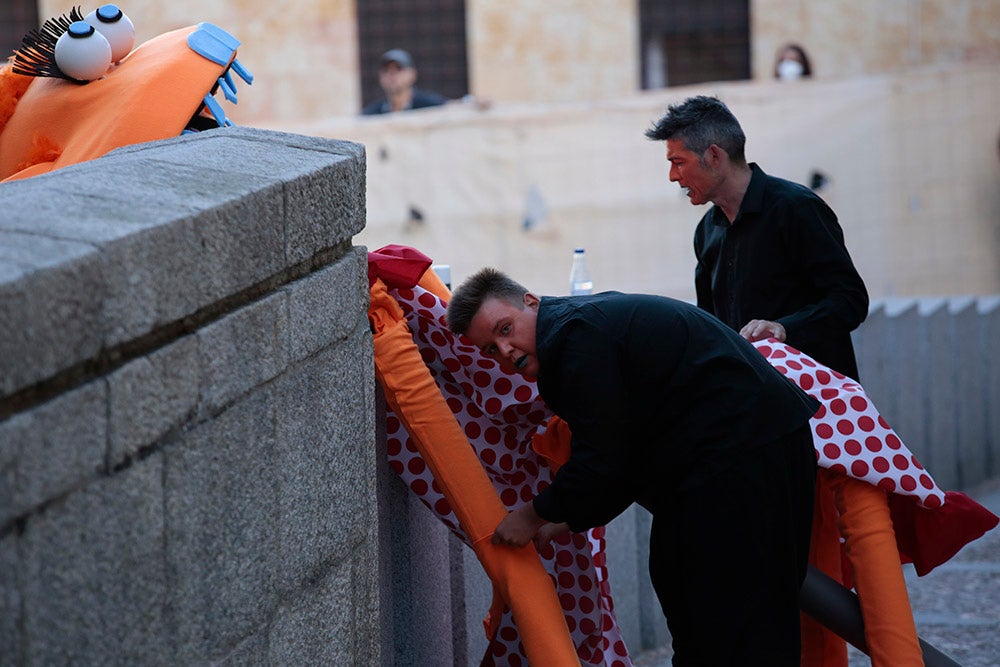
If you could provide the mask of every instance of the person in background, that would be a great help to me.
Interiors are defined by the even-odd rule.
[[[822,198],[807,187],[766,174],[756,163],[747,163],[744,151],[746,138],[738,121],[725,104],[715,97],[697,96],[668,107],[667,113],[645,134],[649,139],[665,141],[670,180],[685,188],[691,204],[713,204],[698,224],[693,238],[696,258],[695,281],[698,306],[711,313],[752,342],[771,337],[795,347],[842,374],[858,380],[858,368],[850,334],[867,316],[869,301],[867,290],[849,255],[837,217]]]
[[[439,94],[422,90],[416,87],[417,73],[411,54],[402,49],[391,49],[383,54],[379,60],[378,73],[379,84],[383,91],[384,98],[371,103],[362,110],[363,115],[373,115],[445,105],[449,99]]]
[[[783,81],[792,81],[804,78],[811,78],[812,70],[809,59],[803,47],[794,43],[788,43],[780,48],[775,61],[774,72],[774,78]]]
[[[446,314],[449,329],[470,341],[505,370],[536,380],[541,398],[572,430],[569,457],[546,489],[510,513],[496,527],[491,542],[512,548],[552,538],[560,529],[578,531],[605,524],[637,501],[653,513],[648,570],[673,638],[674,665],[799,666],[800,652],[798,593],[806,571],[816,466],[809,421],[819,405],[770,365],[756,349],[716,319],[695,306],[666,297],[612,292],[564,297],[538,297],[500,271],[485,268],[466,280],[452,295]]]
[[[369,104],[362,110],[362,115],[375,115],[440,106],[453,103],[461,103],[468,104],[479,110],[488,109],[492,103],[488,98],[466,95],[460,100],[452,100],[442,95],[416,87],[417,73],[412,56],[406,50],[396,48],[385,52],[380,58],[378,70],[379,83],[384,93],[384,97]]]

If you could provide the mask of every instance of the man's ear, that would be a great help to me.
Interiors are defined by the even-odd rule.
[[[706,151],[706,157],[712,166],[718,166],[728,155],[721,147],[715,144],[711,144]]]
[[[537,308],[540,303],[540,298],[531,292],[526,292],[523,298],[525,306],[529,308],[533,309]]]

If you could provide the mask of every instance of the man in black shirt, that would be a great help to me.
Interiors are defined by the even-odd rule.
[[[806,569],[815,474],[815,456],[808,421],[819,405],[782,376],[752,346],[713,317],[691,305],[665,297],[611,293],[572,297],[537,297],[499,271],[485,268],[456,289],[448,308],[448,327],[471,341],[506,370],[537,379],[540,394],[552,410],[569,424],[572,434],[570,457],[543,492],[507,516],[496,528],[492,542],[520,548],[541,534],[551,538],[553,524],[565,523],[574,532],[605,524],[636,501],[652,511],[650,574],[673,637],[674,665],[798,665],[800,656],[798,593]]]
[[[422,90],[416,87],[417,71],[411,55],[403,49],[391,49],[380,57],[378,72],[379,83],[385,95],[384,99],[373,101],[362,110],[362,115],[375,115],[408,110],[440,106],[447,103],[448,99],[439,94]]]
[[[712,313],[751,342],[772,336],[806,353],[842,374],[858,380],[858,371],[850,334],[867,317],[868,292],[848,253],[837,217],[820,196],[804,186],[765,174],[755,163],[747,164],[744,153],[745,136],[736,118],[720,100],[700,95],[668,108],[667,113],[645,134],[653,140],[665,140],[671,179],[685,188],[692,204],[714,203],[697,226],[694,243],[697,264],[695,278],[698,306]]]

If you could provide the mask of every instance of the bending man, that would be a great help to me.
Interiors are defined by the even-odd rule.
[[[800,654],[798,592],[805,574],[816,471],[814,451],[808,421],[819,405],[782,376],[751,345],[712,316],[691,305],[665,297],[611,293],[572,297],[538,297],[499,271],[485,268],[457,288],[448,307],[448,325],[509,371],[537,379],[540,394],[552,410],[570,425],[572,437],[570,458],[543,492],[510,514],[496,527],[493,542],[519,548],[560,522],[577,532],[606,523],[637,501],[652,512],[650,574],[673,638],[674,665],[798,665]]]

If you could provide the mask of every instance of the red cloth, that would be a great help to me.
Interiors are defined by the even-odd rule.
[[[432,259],[412,247],[390,244],[368,253],[368,275],[369,287],[373,286],[376,279],[381,279],[387,286],[399,288],[415,286],[423,274],[432,264]]]

